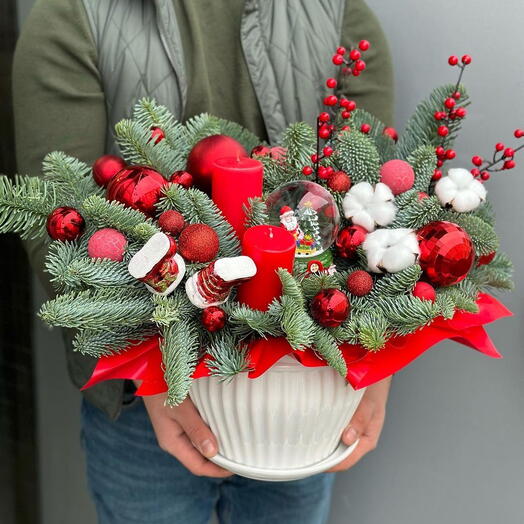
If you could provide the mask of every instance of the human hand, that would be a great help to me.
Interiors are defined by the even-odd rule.
[[[180,406],[173,407],[165,406],[166,394],[158,394],[160,395],[144,396],[143,400],[151,421],[159,445],[161,449],[177,458],[194,475],[200,476],[224,478],[232,475],[232,473],[207,460],[217,454],[218,448],[217,440],[209,428],[202,419],[192,401],[188,397]]]
[[[359,405],[349,424],[342,434],[342,441],[348,446],[352,445],[357,439],[360,439],[358,444],[354,451],[343,461],[328,471],[333,472],[343,471],[352,467],[365,455],[376,448],[383,426],[385,418],[387,400],[391,381],[391,377],[367,388]]]

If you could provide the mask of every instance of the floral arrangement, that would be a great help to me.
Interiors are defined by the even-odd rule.
[[[351,101],[333,94],[327,96],[315,127],[302,122],[289,125],[279,147],[270,147],[239,125],[205,114],[179,124],[165,107],[145,98],[137,103],[132,119],[121,121],[114,130],[123,158],[106,155],[90,166],[57,151],[45,157],[42,177],[0,177],[0,232],[14,232],[26,239],[43,239],[47,244],[46,269],[58,294],[42,306],[39,314],[49,325],[75,328],[74,350],[100,359],[91,383],[108,378],[143,378],[145,392],[168,391],[168,404],[177,405],[187,396],[193,377],[212,374],[227,378],[248,370],[255,377],[289,351],[306,365],[330,365],[359,388],[393,373],[437,341],[453,337],[496,357],[496,353],[481,325],[510,313],[485,291],[494,288],[511,289],[511,263],[500,250],[485,184],[493,173],[514,168],[516,149],[498,143],[490,161],[474,155],[472,169],[443,167],[457,156],[452,146],[466,115],[469,98],[461,81],[471,57],[449,57],[449,65],[459,70],[458,82],[438,88],[418,106],[401,137]],[[358,76],[367,68],[363,56],[370,43],[362,41],[352,49],[339,48],[332,60],[345,74]],[[338,80],[329,77],[325,85],[335,93]],[[150,366],[129,366],[144,358]],[[520,128],[513,135],[520,140],[524,135]]]

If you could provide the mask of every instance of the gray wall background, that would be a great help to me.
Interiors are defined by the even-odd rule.
[[[502,247],[511,254],[516,266],[517,291],[503,300],[516,314],[516,318],[502,321],[490,328],[490,333],[506,357],[503,361],[495,361],[452,343],[439,345],[394,378],[386,423],[379,448],[349,472],[339,475],[329,524],[411,524],[464,523],[489,524],[495,521],[511,524],[524,520],[524,498],[521,493],[524,468],[523,434],[524,364],[522,314],[524,310],[524,290],[520,277],[524,267],[522,240],[524,169],[523,165],[510,174],[502,174],[489,184],[490,196],[498,212],[498,229],[502,238]],[[520,0],[507,0],[497,4],[487,0],[442,0],[438,2],[415,0],[367,0],[381,20],[390,39],[396,70],[397,100],[397,123],[400,130],[420,98],[438,84],[455,79],[445,60],[449,54],[472,53],[474,62],[465,79],[473,100],[463,134],[457,145],[460,160],[456,164],[468,166],[472,154],[488,154],[497,140],[510,141],[513,128],[524,127],[524,107],[521,102],[524,80],[524,62],[522,58],[524,3]],[[62,345],[57,333],[49,333],[39,322],[35,322],[42,479],[43,524],[93,524],[96,519],[85,488],[83,459],[79,444],[79,395],[67,381]],[[24,17],[33,0],[20,0],[20,17]],[[37,304],[42,296],[41,289],[37,288]]]

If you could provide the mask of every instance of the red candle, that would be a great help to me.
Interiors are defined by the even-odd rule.
[[[285,229],[277,226],[259,225],[248,229],[243,236],[242,245],[242,254],[251,257],[257,266],[257,272],[254,277],[239,286],[237,297],[238,301],[254,309],[265,311],[274,299],[281,296],[282,290],[281,282],[276,272],[277,268],[283,268],[292,273],[296,246],[295,238]]]
[[[263,166],[260,161],[246,157],[226,157],[215,161],[212,176],[212,199],[235,230],[237,235],[241,240],[245,230],[244,224],[246,217],[242,206],[249,203],[247,198],[262,197],[263,185]]]

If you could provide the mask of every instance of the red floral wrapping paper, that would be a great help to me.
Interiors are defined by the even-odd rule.
[[[369,386],[397,372],[440,341],[450,339],[472,348],[493,358],[502,358],[500,354],[489,337],[483,326],[500,318],[513,315],[503,304],[489,294],[480,294],[478,300],[479,312],[474,314],[458,310],[450,321],[439,317],[430,325],[412,334],[394,337],[387,342],[386,347],[376,352],[371,352],[358,345],[344,344],[340,347],[347,365],[347,381],[356,389]],[[158,335],[133,346],[124,352],[100,358],[90,379],[82,389],[88,388],[105,380],[114,379],[130,379],[143,381],[135,394],[142,396],[164,393],[168,389],[163,376],[163,368]],[[292,354],[303,365],[308,367],[323,366],[328,364],[312,350],[298,351],[292,349],[285,338],[256,339],[249,345],[250,378],[255,378],[261,375],[285,355]],[[209,376],[208,363],[212,357],[205,354],[195,369],[194,378]]]

